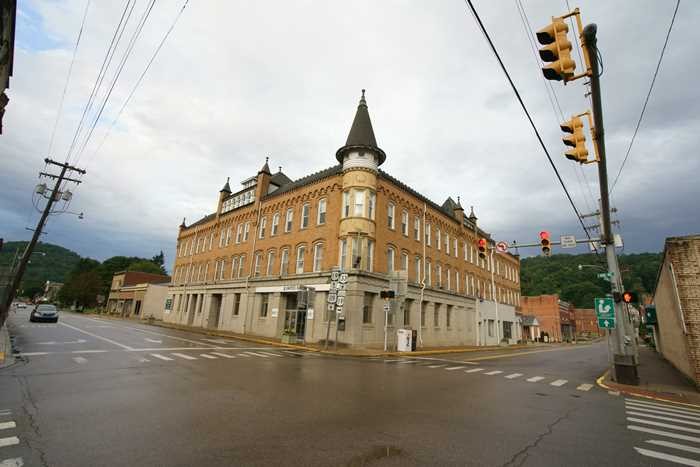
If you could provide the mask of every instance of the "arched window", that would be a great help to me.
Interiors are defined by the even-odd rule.
[[[274,272],[275,254],[275,250],[269,250],[267,254],[267,258],[266,275],[268,276],[272,276]]]
[[[280,216],[279,212],[277,212],[273,215],[272,219],[271,232],[271,236],[273,236],[277,235],[279,227],[279,224]]]
[[[320,225],[325,224],[326,220],[327,200],[326,198],[322,198],[318,201],[317,218],[317,225]]]
[[[305,245],[301,245],[297,247],[296,266],[295,270],[298,275],[304,273],[305,259],[305,255],[306,247]]]
[[[289,265],[289,248],[283,248],[280,253],[281,262],[280,263],[280,275],[285,277],[288,273]]]
[[[387,272],[390,273],[395,271],[395,249],[392,247],[388,247],[387,250]]]
[[[313,253],[314,253],[313,264],[313,271],[318,272],[322,271],[324,247],[323,243],[315,243]]]

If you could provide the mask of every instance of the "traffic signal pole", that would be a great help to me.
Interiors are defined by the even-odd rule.
[[[603,227],[601,233],[601,242],[605,247],[608,270],[612,275],[611,284],[613,293],[622,291],[621,277],[614,244],[610,218],[610,206],[603,123],[596,33],[598,27],[594,24],[589,24],[582,30],[583,46],[587,51],[590,62],[591,72],[590,79],[594,121],[596,131],[595,142],[599,159],[598,170],[601,201],[601,215]],[[613,363],[611,367],[611,374],[614,381],[624,384],[631,384],[635,385],[639,383],[638,370],[638,356],[635,334],[629,317],[621,303],[614,302],[616,322],[617,324],[613,332],[608,335],[609,345],[614,350]]]

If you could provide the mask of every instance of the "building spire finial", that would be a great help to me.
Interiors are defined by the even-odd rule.
[[[362,93],[360,101],[360,105],[367,105],[365,97],[365,89],[361,89]]]

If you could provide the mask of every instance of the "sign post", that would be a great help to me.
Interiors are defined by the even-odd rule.
[[[394,290],[382,290],[380,293],[380,298],[384,299],[385,301],[383,308],[385,313],[384,338],[384,351],[386,352],[388,349],[388,320],[389,312],[391,307],[390,300],[391,299],[395,298],[395,294]]]
[[[340,268],[334,267],[331,272],[330,285],[327,300],[327,328],[326,337],[324,345],[324,349],[327,350],[330,336],[331,320],[331,313],[336,313],[337,317],[336,307],[337,297],[337,286],[339,282],[340,274]],[[337,318],[336,320],[336,330],[337,328]],[[336,340],[337,338],[337,332],[336,334]]]

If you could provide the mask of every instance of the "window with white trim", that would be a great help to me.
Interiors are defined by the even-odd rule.
[[[243,277],[246,259],[246,255],[242,255],[239,260],[238,271],[238,278]]]
[[[237,277],[238,269],[238,265],[239,259],[237,256],[233,256],[232,258],[231,271],[231,279]]]
[[[323,261],[323,243],[318,243],[314,245],[314,248],[313,271],[316,272],[322,271]]]
[[[364,208],[365,190],[354,190],[354,208],[353,215],[357,217],[364,217]]]
[[[266,275],[268,276],[272,276],[274,271],[275,254],[275,250],[269,250],[267,256],[267,260]]]
[[[389,203],[387,207],[387,224],[390,229],[395,229],[395,206],[393,203]]]
[[[271,236],[273,236],[277,235],[278,231],[280,216],[278,212],[273,215],[272,219],[271,232]]]
[[[402,212],[401,225],[401,229],[402,233],[404,236],[408,236],[408,230],[409,216],[408,211],[404,210]]]
[[[264,239],[265,237],[266,230],[267,218],[266,217],[262,217],[260,221],[259,232],[259,239]]]
[[[436,267],[436,283],[438,288],[442,287],[442,268],[441,264],[437,264]]]
[[[289,208],[286,213],[286,217],[285,230],[286,233],[291,232],[292,228],[293,220],[293,209]]]
[[[236,234],[236,241],[235,239],[236,244],[240,244],[242,240],[243,228],[243,224],[239,224],[237,227]],[[228,246],[228,241],[226,243]]]
[[[409,272],[408,271],[408,254],[404,252],[402,252],[401,257],[401,270]]]
[[[395,252],[394,248],[388,246],[387,251],[387,272],[389,273],[394,272],[395,260]]]
[[[436,228],[436,235],[435,233],[436,239],[436,248],[439,250],[441,250],[441,232],[439,228]]]
[[[376,195],[373,191],[372,191],[369,192],[368,209],[368,218],[374,220],[375,218]]]
[[[244,225],[243,238],[243,242],[245,242],[248,240],[250,227],[250,222],[246,222]]]
[[[457,258],[459,257],[458,250],[458,241],[455,237],[453,240],[453,245],[454,257]]]
[[[307,228],[309,225],[310,205],[309,203],[305,203],[302,207],[300,228],[303,229]]]
[[[348,191],[344,191],[343,194],[343,217],[349,217],[350,213],[350,192]]]
[[[446,255],[450,256],[450,239],[449,234],[446,233],[445,236],[445,251]]]
[[[305,252],[306,248],[304,245],[301,245],[297,247],[296,265],[296,273],[299,274],[303,273],[304,271]]]
[[[285,276],[288,274],[289,262],[289,249],[287,248],[281,249],[280,276]]]
[[[326,198],[323,198],[318,201],[317,224],[318,225],[320,225],[325,224],[326,220],[327,200]]]
[[[347,267],[347,238],[344,238],[340,240],[339,254],[339,263],[341,270],[345,270]]]
[[[425,226],[425,242],[427,246],[431,246],[431,224],[429,223],[428,222]]]
[[[254,276],[258,278],[261,274],[260,267],[261,269],[261,263],[262,253],[260,252],[256,252],[254,258]]]
[[[421,222],[419,217],[417,215],[414,220],[414,238],[416,241],[420,241],[420,226]]]
[[[414,260],[415,270],[415,281],[416,283],[420,283],[421,277],[421,258],[420,256],[416,256]]]

